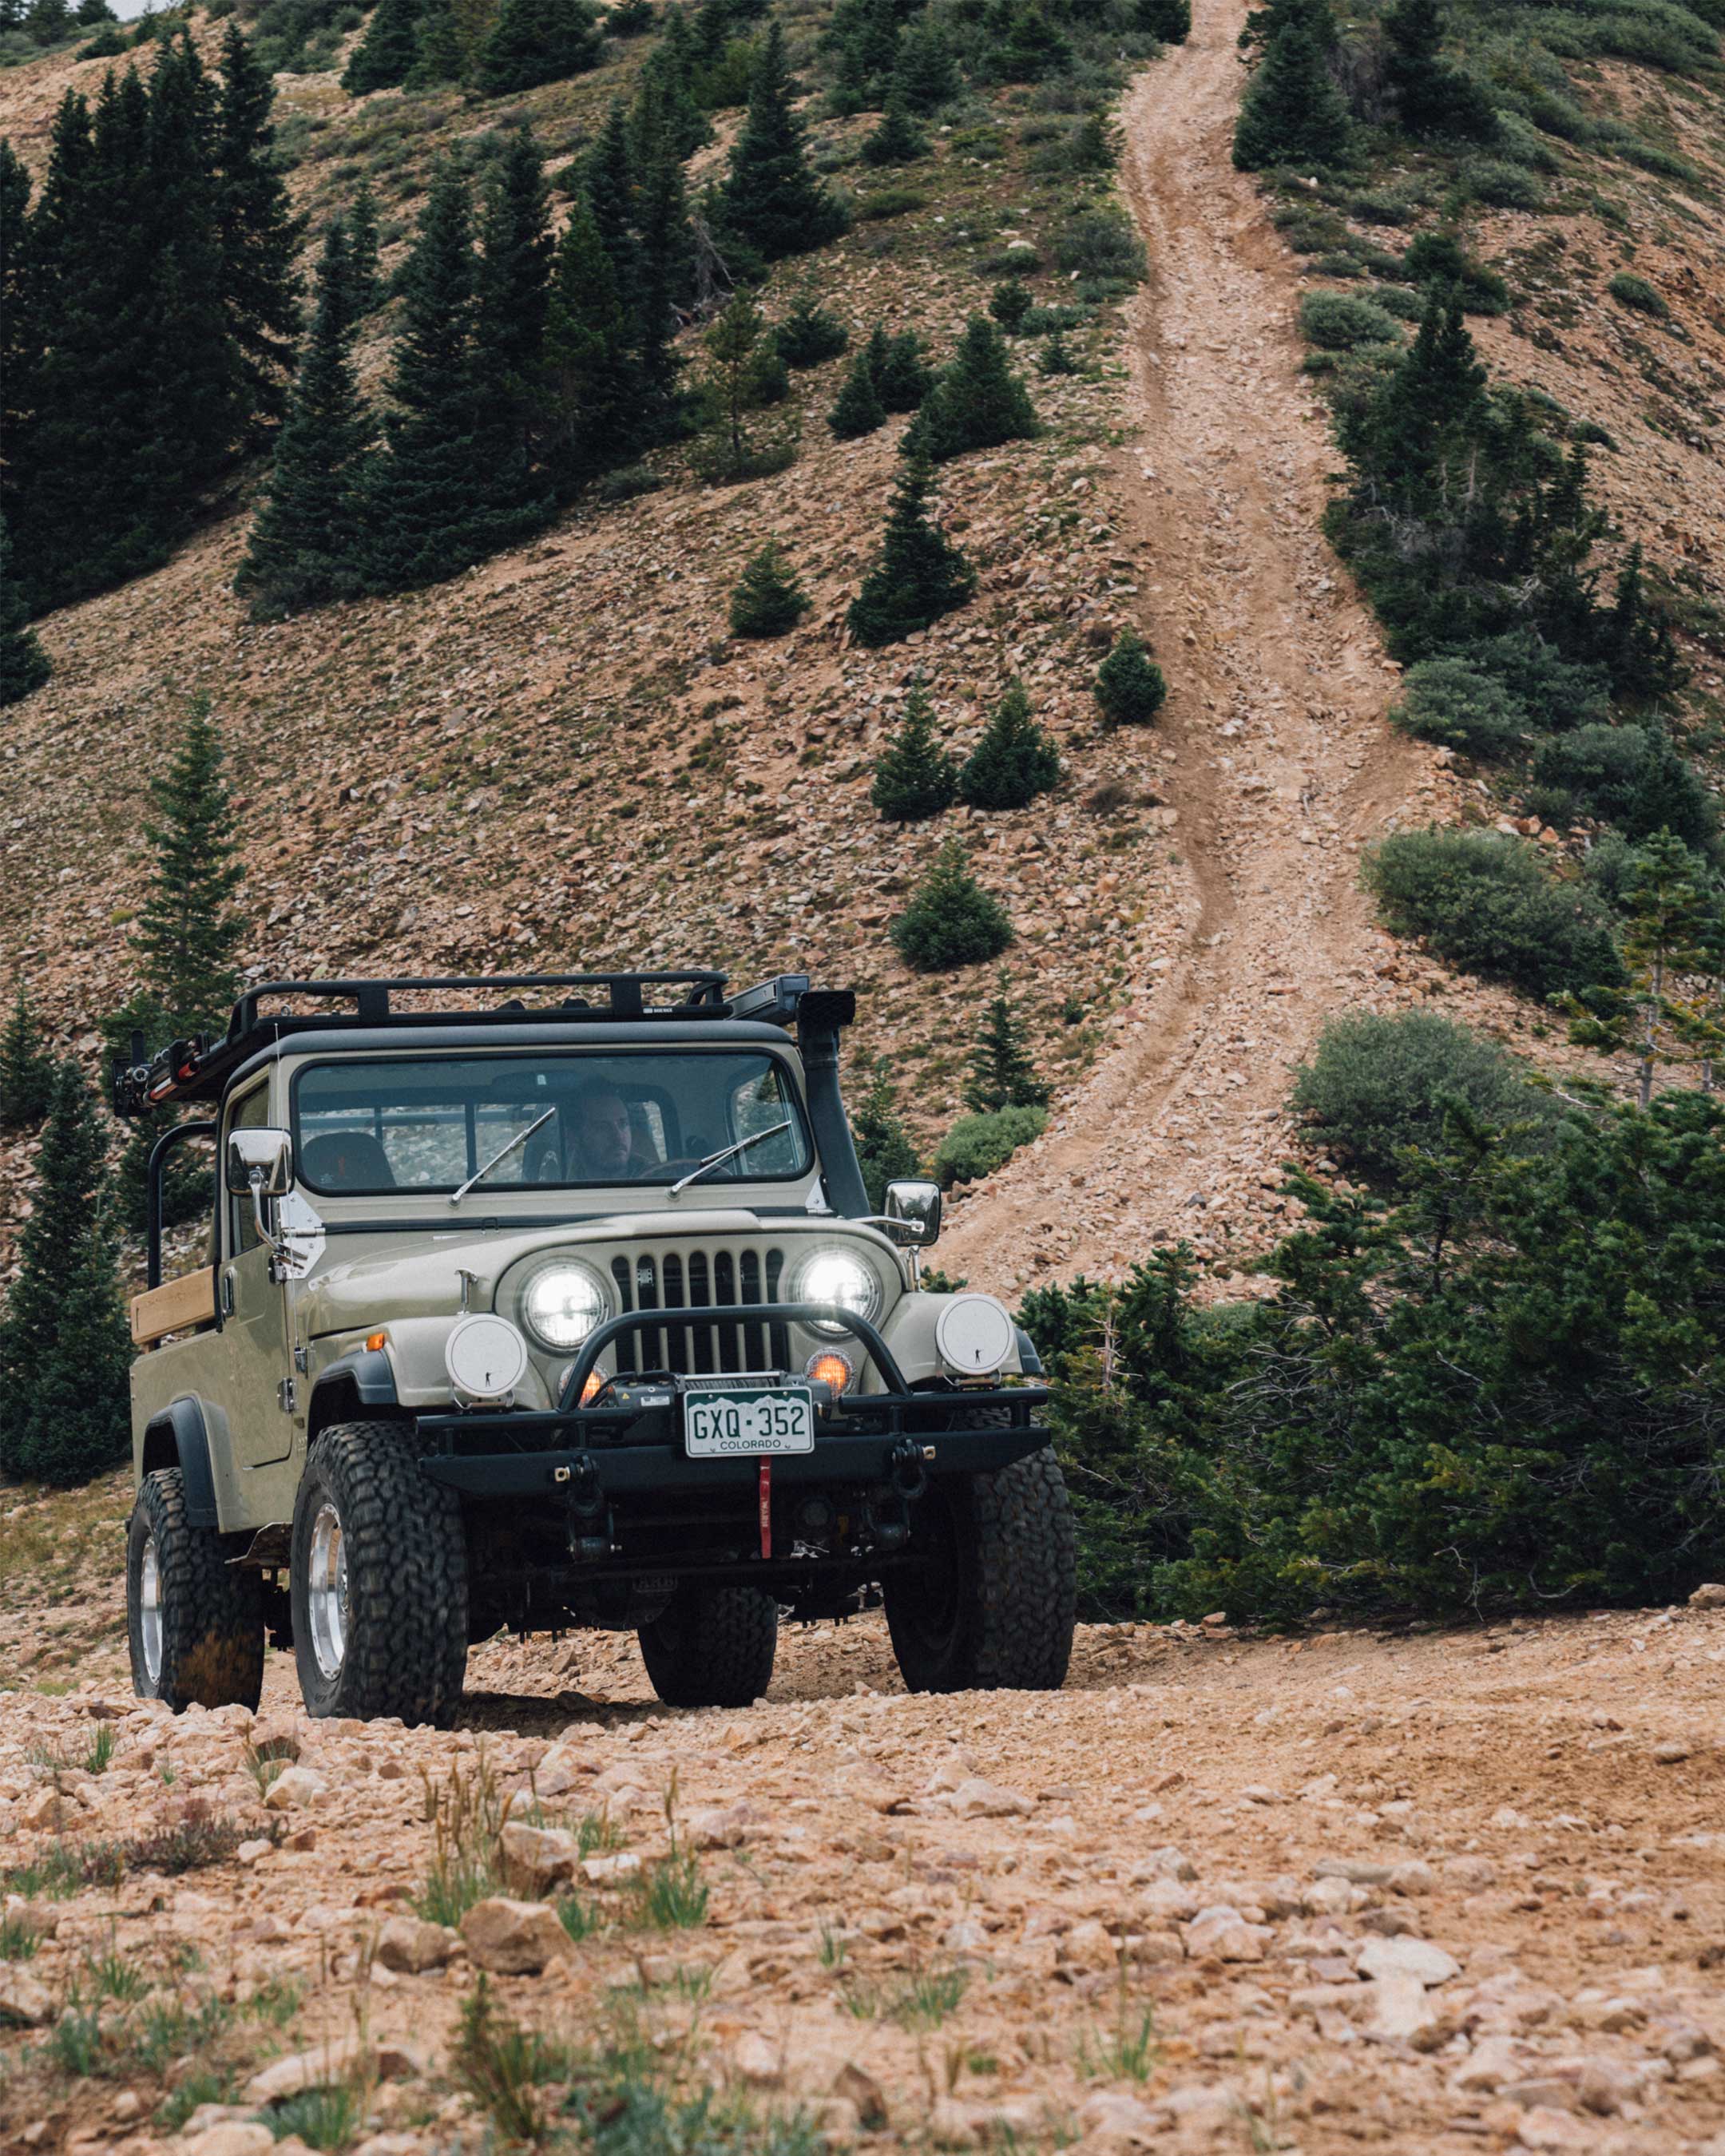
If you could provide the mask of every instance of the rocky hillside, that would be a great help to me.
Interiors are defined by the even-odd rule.
[[[1328,1012],[1434,998],[1542,1056],[1554,1052],[1546,1019],[1384,938],[1354,887],[1360,847],[1393,826],[1514,809],[1482,778],[1385,729],[1399,670],[1317,531],[1334,458],[1293,325],[1304,262],[1279,239],[1257,183],[1229,165],[1240,8],[1201,4],[1193,41],[1145,65],[1121,111],[1125,193],[1148,245],[1150,278],[1127,306],[1096,311],[1074,339],[1081,372],[1032,379],[1042,437],[942,467],[940,512],[981,572],[978,598],[917,639],[873,653],[848,642],[842,616],[875,544],[903,423],[839,444],[823,423],[845,362],[793,377],[803,452],[778,478],[704,488],[666,451],[656,492],[572,511],[542,541],[428,591],[254,626],[229,587],[247,531],[244,500],[227,501],[168,567],[44,622],[54,679],[0,726],[0,979],[28,978],[63,1040],[93,1052],[96,1017],[127,992],[143,781],[165,760],[190,696],[208,690],[223,723],[239,795],[259,974],[702,963],[748,977],[795,964],[862,991],[857,1050],[886,1054],[921,1139],[947,1125],[989,968],[927,981],[904,968],[886,932],[945,834],[957,829],[1019,929],[1009,963],[1057,1100],[1050,1132],[961,1205],[952,1263],[1002,1290],[1075,1265],[1116,1273],[1154,1239],[1189,1234],[1219,1278],[1276,1228],[1287,1078]],[[1712,290],[1720,238],[1715,86],[1613,64],[1595,69],[1590,96],[1658,118],[1703,177],[1691,184],[1577,157],[1540,212],[1489,211],[1481,235],[1512,285],[1512,311],[1476,328],[1494,365],[1609,429],[1598,483],[1626,534],[1641,538],[1700,637],[1700,714],[1716,690],[1712,562],[1725,557],[1712,401],[1725,373],[1725,325]],[[858,219],[841,242],[777,272],[764,298],[775,314],[806,281],[853,331],[915,325],[942,355],[1014,253],[1042,302],[1058,300],[1072,181],[1038,168],[1045,126],[1033,92],[1005,90],[898,185],[874,181],[854,155],[870,121],[809,116],[817,158],[854,191]],[[503,103],[341,92],[334,72],[278,79],[283,143],[314,226],[365,174],[385,196],[386,267],[398,259],[434,153],[524,119],[551,149],[578,150],[639,60],[634,44],[593,74]],[[964,748],[1015,675],[1065,757],[1061,789],[1029,810],[883,826],[866,802],[871,762],[919,675],[952,744]],[[728,638],[724,602],[743,560],[769,535],[783,539],[817,605],[794,635],[763,646]],[[1129,623],[1159,649],[1173,694],[1155,728],[1104,731],[1089,686],[1098,656]],[[95,69],[61,57],[0,74],[0,128],[39,168],[56,100]],[[1670,299],[1657,325],[1606,298],[1607,274],[1632,258]],[[23,1153],[0,1158],[14,1217]],[[792,56],[810,59],[820,18],[806,15]]]

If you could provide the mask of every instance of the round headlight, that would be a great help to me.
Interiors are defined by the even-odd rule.
[[[835,1304],[871,1322],[878,1314],[881,1300],[880,1285],[872,1270],[849,1251],[831,1249],[816,1251],[803,1262],[796,1276],[794,1300],[803,1302]],[[842,1337],[846,1328],[830,1322],[810,1321],[813,1329],[826,1337]]]
[[[557,1352],[579,1347],[597,1327],[610,1316],[610,1301],[599,1276],[586,1266],[564,1263],[546,1266],[532,1275],[522,1291],[520,1306],[521,1321],[528,1332],[543,1347]]]

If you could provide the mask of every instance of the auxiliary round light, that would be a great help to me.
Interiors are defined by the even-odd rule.
[[[610,1300],[598,1275],[585,1265],[564,1261],[542,1267],[531,1276],[521,1291],[518,1312],[526,1332],[542,1346],[554,1352],[578,1348],[610,1314]]]
[[[847,1358],[835,1350],[825,1349],[811,1355],[805,1364],[804,1376],[812,1381],[826,1383],[834,1400],[849,1389],[855,1378],[854,1368]]]
[[[978,1293],[955,1296],[942,1309],[936,1322],[936,1342],[942,1358],[954,1372],[968,1376],[990,1373],[1000,1368],[1012,1351],[1016,1336],[1013,1320],[1003,1304],[993,1297]]]
[[[842,1249],[828,1248],[816,1250],[803,1261],[796,1275],[793,1301],[836,1305],[870,1322],[879,1312],[882,1293],[877,1276],[860,1258]],[[848,1328],[834,1322],[811,1320],[811,1329],[828,1337],[842,1337]]]
[[[506,1319],[491,1313],[475,1313],[461,1318],[451,1330],[445,1341],[444,1361],[452,1383],[458,1393],[475,1399],[499,1399],[512,1393],[525,1375],[529,1363],[526,1345],[517,1328]]]

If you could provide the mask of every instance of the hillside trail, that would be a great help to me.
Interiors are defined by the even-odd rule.
[[[1151,275],[1136,302],[1128,341],[1135,435],[1120,452],[1117,482],[1147,568],[1147,620],[1173,690],[1158,731],[1170,758],[1158,790],[1178,813],[1173,839],[1196,885],[1200,907],[1179,959],[1158,978],[1128,983],[1132,1000],[1107,1050],[1039,1142],[957,1210],[941,1263],[1004,1291],[1060,1271],[1116,1275],[1153,1240],[1187,1233],[1231,1177],[1274,1171],[1289,1074],[1327,1017],[1389,958],[1357,884],[1359,848],[1392,821],[1430,819],[1441,781],[1430,752],[1383,723],[1395,684],[1375,629],[1319,529],[1334,454],[1322,408],[1300,376],[1296,277],[1249,177],[1230,161],[1245,0],[1199,0],[1191,40],[1143,72],[1123,107],[1125,187],[1148,252]]]

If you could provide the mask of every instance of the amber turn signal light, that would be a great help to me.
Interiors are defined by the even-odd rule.
[[[365,1342],[366,1350],[375,1352],[382,1350],[387,1345],[388,1337],[387,1332],[380,1330],[367,1335]]]
[[[845,1357],[834,1350],[824,1350],[814,1354],[805,1365],[805,1376],[811,1380],[826,1383],[835,1399],[850,1386],[855,1374],[852,1366]]]

